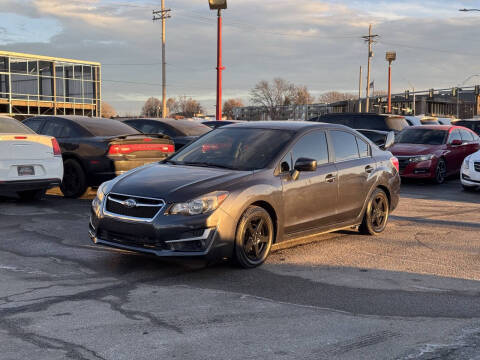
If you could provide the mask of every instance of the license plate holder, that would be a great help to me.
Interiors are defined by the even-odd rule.
[[[35,175],[35,171],[33,166],[18,166],[17,169],[18,176],[33,176]]]

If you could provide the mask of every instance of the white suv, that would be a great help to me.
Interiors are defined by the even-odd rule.
[[[40,199],[48,188],[52,187],[61,183],[63,176],[63,165],[60,147],[57,141],[54,137],[38,135],[29,128],[13,118],[5,117],[0,117],[0,193],[7,195],[13,195],[17,194],[23,200],[33,200]]]

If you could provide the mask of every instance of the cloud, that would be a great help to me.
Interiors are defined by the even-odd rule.
[[[379,87],[386,83],[386,64],[383,52],[392,49],[397,51],[398,59],[393,66],[394,91],[402,91],[412,81],[417,89],[450,86],[477,72],[474,57],[478,52],[474,46],[478,35],[478,17],[457,12],[463,6],[456,1],[415,1],[411,0],[367,1],[268,0],[261,2],[251,0],[229,1],[229,7],[224,13],[224,97],[242,97],[248,104],[248,93],[257,81],[279,76],[296,83],[306,85],[316,94],[330,90],[344,90],[357,91],[358,67],[366,65],[367,49],[361,37],[368,32],[368,24],[373,23],[375,33],[380,35],[379,42],[375,44],[372,75]],[[161,63],[160,22],[151,22],[152,10],[158,7],[158,1],[68,0],[0,0],[1,12],[14,20],[2,24],[9,35],[4,38],[4,48],[8,50],[96,61],[104,63],[102,71],[105,81],[103,85],[103,97],[121,112],[139,111],[141,103],[149,97],[161,94]],[[172,18],[167,20],[167,73],[168,95],[190,95],[203,102],[210,112],[214,112],[216,49],[216,14],[209,10],[205,0],[167,0],[167,7],[172,7]],[[27,24],[25,30],[21,30],[19,23]]]

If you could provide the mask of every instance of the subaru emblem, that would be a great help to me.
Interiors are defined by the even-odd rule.
[[[133,199],[129,199],[125,200],[122,204],[126,207],[129,208],[133,208],[137,207],[137,202]]]

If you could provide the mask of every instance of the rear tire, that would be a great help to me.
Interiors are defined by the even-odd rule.
[[[26,201],[24,202],[33,201],[37,201],[42,199],[46,192],[46,189],[36,189],[38,190],[33,190],[23,191],[17,192],[18,195],[21,201]]]
[[[377,188],[372,194],[368,202],[367,206],[362,223],[359,228],[359,230],[362,234],[371,235],[377,235],[384,231],[386,227],[388,221],[389,213],[389,201],[387,196],[383,190]]]
[[[82,196],[85,192],[87,188],[86,180],[86,176],[84,171],[80,164],[74,159],[68,159],[64,161],[64,175],[62,183],[59,187],[66,198],[77,198]]]
[[[238,265],[246,269],[257,267],[265,262],[270,252],[274,237],[274,227],[272,219],[266,210],[257,206],[250,206],[244,213],[239,221],[236,234],[234,255]]]

